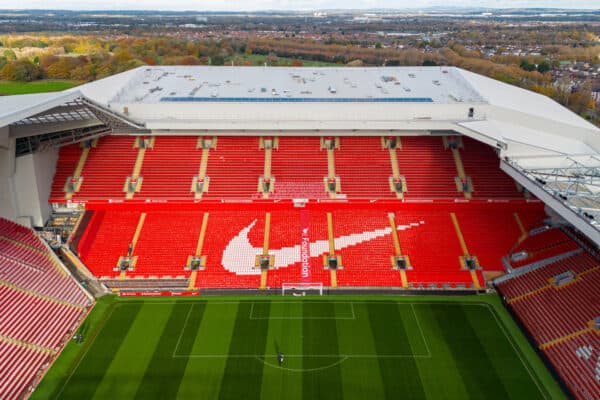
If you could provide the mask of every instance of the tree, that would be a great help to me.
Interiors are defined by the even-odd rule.
[[[31,62],[30,60],[23,59],[9,62],[0,70],[0,75],[3,79],[15,81],[32,81],[41,78],[41,71],[39,67]]]
[[[16,55],[14,51],[10,49],[6,49],[5,51],[4,49],[3,55],[7,60],[8,61],[14,61],[17,59]]]
[[[377,49],[381,49],[382,47],[382,43],[380,42],[376,42],[375,44],[375,48]]]
[[[542,61],[542,62],[538,64],[537,69],[538,72],[542,73],[542,74],[547,72],[550,71],[551,67],[549,63],[546,61]]]
[[[529,72],[536,70],[536,68],[535,64],[531,63],[527,60],[526,59],[522,59],[520,63],[520,68],[526,71],[530,71]]]
[[[210,59],[210,64],[213,65],[217,65],[219,66],[224,65],[225,59],[222,55],[218,54],[217,55],[213,55]]]

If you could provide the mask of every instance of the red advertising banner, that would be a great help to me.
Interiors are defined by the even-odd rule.
[[[118,296],[127,297],[132,297],[155,296],[196,296],[200,295],[200,291],[186,291],[182,292],[166,291],[159,292],[149,291],[120,291]]]

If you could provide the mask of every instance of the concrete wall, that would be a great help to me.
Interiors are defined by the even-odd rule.
[[[7,138],[6,147],[0,147],[0,217],[2,217],[17,222],[17,213],[15,192],[13,184],[13,179],[15,164],[15,140]]]
[[[42,227],[49,217],[51,211],[48,201],[51,189],[52,181],[55,170],[58,157],[58,149],[51,148],[44,151],[19,157],[16,158],[16,166],[13,181],[15,192],[17,207],[17,215],[20,217],[29,217],[31,221],[31,225],[37,227]]]

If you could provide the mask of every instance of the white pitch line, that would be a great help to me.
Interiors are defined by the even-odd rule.
[[[351,302],[343,301],[337,302],[334,301],[335,304],[350,304],[351,316],[343,317],[345,316],[327,317],[323,316],[323,317],[316,316],[316,317],[287,317],[267,316],[269,317],[254,316],[254,308],[255,302],[252,302],[250,310],[248,319],[251,320],[356,320],[353,304],[355,303]],[[306,304],[306,302],[272,302],[269,304]],[[320,304],[331,303],[331,302],[322,301],[320,302],[307,302],[310,303],[316,303]]]
[[[530,368],[529,364],[524,361],[519,350],[514,344],[512,336],[508,335],[504,326],[498,319],[496,314],[489,304],[485,303],[489,312],[491,313],[495,320],[497,325],[503,333],[505,337],[510,344],[514,351],[517,355],[522,364],[525,368],[538,389],[538,390],[544,399],[548,398],[540,386],[538,380],[534,377]]]
[[[427,350],[428,355],[431,357],[431,352],[426,339],[420,323],[415,311],[413,302],[412,304],[411,302],[411,307],[417,326],[421,334],[421,336]]]
[[[192,305],[189,310],[186,317],[184,324],[180,332],[180,334],[176,345],[174,349],[172,357],[175,358],[176,354],[177,351],[180,344],[181,338],[183,337],[183,333],[184,333],[187,326],[188,321],[191,314],[191,312],[195,304],[196,303],[192,303]]]

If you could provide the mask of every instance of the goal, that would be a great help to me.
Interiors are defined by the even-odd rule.
[[[282,296],[289,295],[297,296],[314,295],[323,295],[323,283],[282,283]]]

